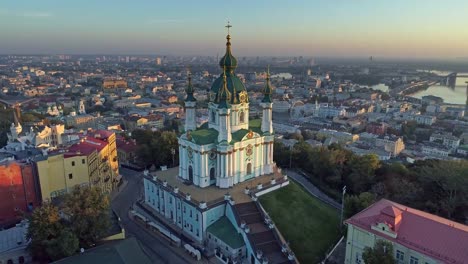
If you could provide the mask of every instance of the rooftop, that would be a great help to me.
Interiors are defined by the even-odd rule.
[[[7,251],[12,250],[19,248],[26,247],[28,243],[27,244],[26,236],[28,227],[28,223],[21,223],[14,227],[10,228],[2,231],[0,231],[0,254]]]
[[[179,187],[179,193],[187,194],[191,194],[191,200],[195,202],[205,201],[208,205],[216,203],[224,200],[224,194],[229,193],[236,203],[241,203],[250,202],[251,200],[250,196],[244,193],[245,188],[254,189],[260,182],[263,186],[267,186],[272,178],[276,178],[279,183],[278,177],[282,179],[283,176],[279,173],[260,176],[237,184],[231,188],[223,189],[212,185],[212,186],[201,188],[192,184],[188,184],[182,179],[178,177],[179,167],[175,167],[164,171],[159,171],[151,174],[157,176],[158,184],[161,184],[160,181],[167,181],[168,187],[171,191],[175,187]],[[149,180],[154,181],[152,177],[148,177]]]
[[[220,239],[232,248],[237,249],[243,246],[244,242],[242,237],[236,230],[228,219],[228,218],[224,216],[222,217],[207,228],[207,232],[209,232],[214,235]]]
[[[141,246],[135,238],[131,236],[131,238],[109,242],[86,251],[82,254],[75,255],[58,261],[53,263],[62,264],[86,264],[90,263],[113,264],[129,264],[131,263],[148,264],[152,263],[148,256],[142,250]]]
[[[440,217],[393,202],[385,199],[382,199],[345,221],[348,223],[402,245],[445,263],[465,263],[468,258],[468,226]],[[393,219],[395,225],[390,227],[396,235],[395,239],[381,232],[371,229],[378,223],[391,223]]]

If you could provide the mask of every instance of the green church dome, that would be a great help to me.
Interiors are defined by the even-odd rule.
[[[237,59],[232,55],[231,50],[230,35],[228,34],[227,36],[226,51],[225,55],[220,60],[219,64],[223,71],[217,79],[213,83],[211,87],[211,92],[210,99],[216,103],[219,103],[220,98],[219,93],[223,88],[224,84],[223,85],[224,74],[226,77],[226,84],[229,91],[231,95],[229,99],[229,104],[237,104],[245,102],[248,102],[248,97],[245,86],[242,82],[236,75],[234,71],[237,66]]]

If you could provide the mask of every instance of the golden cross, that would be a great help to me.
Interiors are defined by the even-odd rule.
[[[226,26],[225,27],[227,28],[228,34],[229,36],[230,32],[230,28],[233,26],[229,24],[231,23],[228,21]]]

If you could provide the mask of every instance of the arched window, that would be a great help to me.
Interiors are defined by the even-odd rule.
[[[11,259],[10,258],[7,262],[7,264],[14,264],[13,260]]]
[[[192,166],[189,166],[189,181],[192,182],[193,182],[193,170]]]
[[[252,172],[252,165],[253,164],[249,163],[247,165],[247,174],[251,174]]]
[[[19,263],[21,264],[25,263],[25,259],[24,256],[20,256],[19,259]]]
[[[215,110],[211,111],[211,122],[214,123],[215,123],[215,111],[213,111]]]
[[[210,170],[210,180],[215,180],[215,169],[213,166]]]
[[[245,113],[244,112],[240,112],[240,119],[239,117],[240,123],[244,123],[245,121]]]

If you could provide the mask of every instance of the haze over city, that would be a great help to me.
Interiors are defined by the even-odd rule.
[[[468,253],[468,0],[372,0],[270,0],[198,0],[125,0],[4,0],[0,5],[0,264],[46,263],[69,264],[162,264],[316,264],[467,264]]]
[[[368,0],[354,1],[247,1],[140,1],[95,1],[91,0],[77,1],[65,1],[45,0],[41,1],[4,1],[0,7],[0,54],[153,54],[176,55],[206,55],[213,56],[224,51],[218,44],[221,35],[226,35],[224,25],[228,19],[233,25],[233,38],[238,56],[337,56],[346,57],[375,56],[395,58],[450,58],[468,57],[467,2],[462,0],[444,1],[372,1]]]

